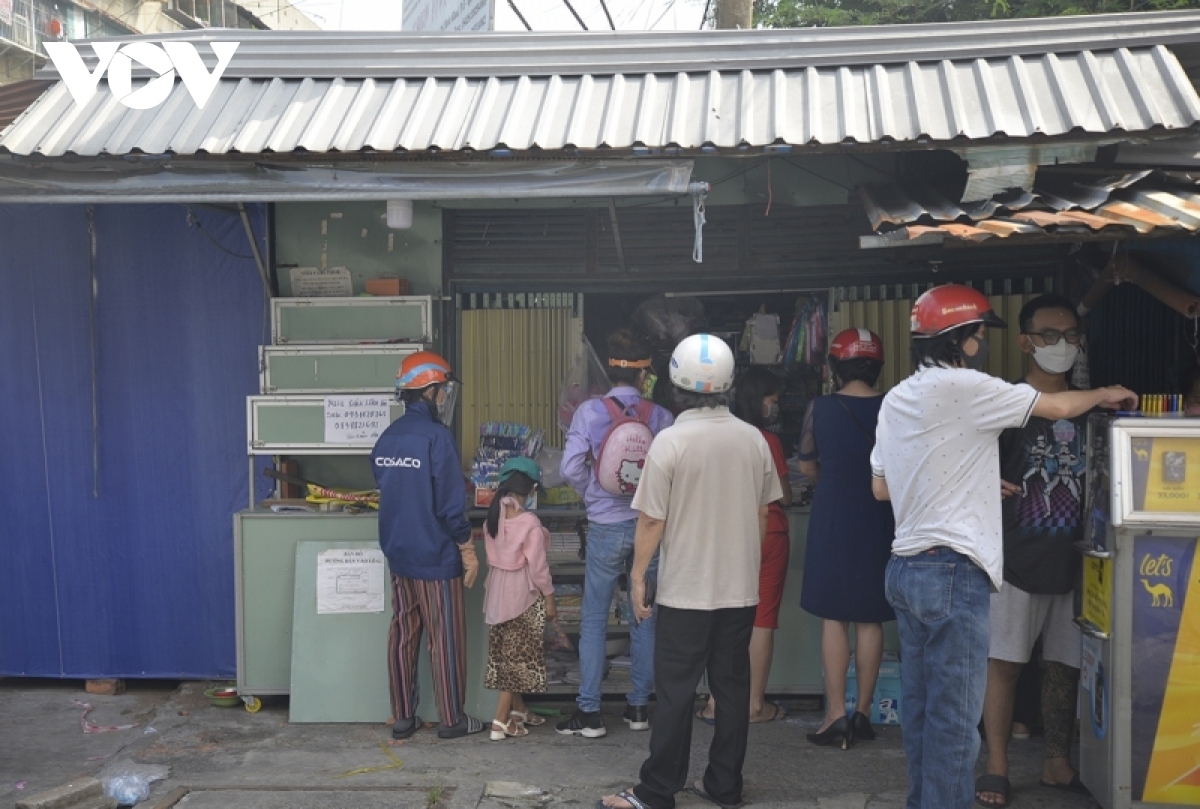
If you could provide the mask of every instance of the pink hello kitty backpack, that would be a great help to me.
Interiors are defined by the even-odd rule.
[[[607,492],[615,496],[632,496],[636,491],[648,451],[654,436],[648,425],[654,406],[652,402],[643,399],[630,409],[614,397],[607,397],[603,401],[611,420],[611,426],[600,445],[594,464],[594,470],[598,484]]]

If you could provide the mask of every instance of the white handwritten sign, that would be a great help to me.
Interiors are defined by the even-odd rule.
[[[293,297],[350,297],[353,293],[351,276],[349,270],[343,266],[323,270],[313,267],[296,267],[289,270]]]
[[[384,395],[339,395],[324,397],[325,443],[340,444],[373,445],[391,421],[389,396]]]
[[[317,558],[317,614],[356,613],[377,613],[384,611],[385,579],[384,573],[386,562],[382,551],[375,549],[338,549],[321,552]]]

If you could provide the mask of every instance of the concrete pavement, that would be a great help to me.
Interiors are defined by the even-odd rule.
[[[439,741],[433,729],[421,730],[408,742],[390,744],[389,730],[382,725],[289,724],[285,699],[270,700],[257,715],[238,708],[212,708],[202,694],[208,683],[130,682],[127,694],[107,697],[84,694],[82,681],[0,680],[0,808],[11,807],[16,800],[82,776],[103,777],[125,767],[157,769],[170,775],[155,783],[145,807],[286,809],[399,807],[403,809],[592,806],[599,796],[632,785],[645,754],[649,733],[629,731],[620,718],[623,702],[604,703],[608,735],[596,741],[557,735],[549,722],[524,738],[492,743],[485,733],[453,741]],[[747,801],[758,807],[811,807],[815,809],[879,809],[903,806],[907,775],[899,728],[879,727],[879,739],[845,750],[813,747],[804,738],[821,720],[818,712],[795,710],[782,720],[752,727],[745,773]],[[1014,806],[1023,809],[1084,809],[1094,802],[1039,787],[1042,745],[1036,740],[1012,743]],[[692,777],[701,775],[711,729],[697,721],[693,736]],[[127,730],[85,734],[76,700],[94,705],[89,719],[99,726],[136,724]],[[682,809],[712,805],[683,792],[678,801]],[[570,710],[568,703],[537,703]],[[794,709],[806,701],[790,700]]]

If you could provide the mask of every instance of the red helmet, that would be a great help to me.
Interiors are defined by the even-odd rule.
[[[884,364],[884,350],[882,341],[878,335],[866,329],[854,328],[848,328],[838,333],[831,342],[829,349],[829,357],[835,360],[846,360],[860,358],[872,360]]]
[[[976,323],[1003,328],[1008,325],[993,312],[987,298],[977,290],[963,285],[949,284],[930,289],[917,298],[911,312],[911,333],[918,337],[936,336],[956,327]]]
[[[407,356],[402,361],[396,381],[396,388],[402,390],[419,390],[434,384],[444,383],[454,381],[452,368],[443,357],[432,352],[422,351]]]

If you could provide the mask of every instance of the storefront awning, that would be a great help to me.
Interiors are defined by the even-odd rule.
[[[693,165],[691,160],[661,161],[524,161],[345,163],[221,159],[195,160],[164,158],[103,158],[62,160],[0,158],[0,203],[157,202],[258,202],[411,199],[467,199],[601,197],[688,194]]]
[[[1186,131],[1200,121],[1200,101],[1185,69],[1200,38],[1200,14],[1190,12],[917,26],[652,34],[442,36],[319,32],[189,32],[128,40],[191,42],[210,71],[216,63],[209,43],[237,39],[239,46],[203,110],[179,80],[165,102],[148,110],[128,109],[109,92],[105,80],[90,101],[79,105],[61,81],[48,90],[0,138],[0,151],[18,155],[87,156],[370,152],[419,154],[505,151],[557,156],[618,149],[627,153],[883,143],[926,146],[998,138],[1061,138]],[[87,43],[74,43],[90,70],[97,64]],[[52,69],[39,72],[40,78],[58,78]]]
[[[955,202],[928,185],[876,185],[859,188],[859,194],[875,234],[860,237],[860,248],[873,248],[932,245],[962,246],[1027,243],[1031,242],[1109,240],[1178,235],[1185,236],[1200,231],[1200,176],[1181,173],[1141,171],[1103,176],[1069,173],[1039,174],[1032,191],[1015,189],[972,204]]]

